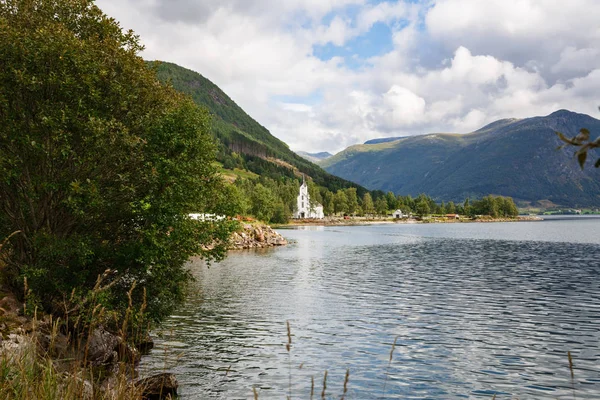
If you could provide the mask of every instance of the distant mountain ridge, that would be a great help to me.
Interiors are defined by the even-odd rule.
[[[589,129],[593,137],[600,135],[600,121],[587,115],[564,110],[559,110],[547,116],[522,119],[504,119],[491,123],[476,131],[468,134],[432,134],[407,137],[392,141],[352,146],[322,162],[322,166],[329,172],[361,184],[370,189],[390,191],[401,195],[426,193],[439,200],[463,201],[467,196],[473,198],[491,194],[510,196],[517,200],[531,202],[546,200],[565,206],[600,206],[600,171],[590,163],[582,172],[573,156],[575,149],[567,147],[557,150],[562,144],[554,132],[559,131],[569,136],[575,136],[581,127]]]
[[[297,151],[296,153],[302,157],[310,161],[318,164],[319,162],[328,158],[332,156],[332,154],[328,152],[310,153],[302,151]]]
[[[396,137],[378,138],[369,140],[363,143],[366,145],[370,144],[374,144],[385,143],[394,141],[405,138],[405,136],[398,136],[400,137]]]

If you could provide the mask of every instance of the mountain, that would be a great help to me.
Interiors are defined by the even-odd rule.
[[[510,196],[519,201],[534,202],[545,200],[564,206],[600,206],[600,170],[589,163],[583,172],[575,161],[573,147],[557,148],[563,144],[554,132],[559,131],[569,136],[575,136],[581,128],[588,128],[595,138],[600,132],[600,121],[589,116],[564,110],[560,110],[547,116],[522,119],[506,119],[497,121],[469,134],[455,134],[441,133],[407,137],[393,141],[375,144],[353,146],[320,163],[328,172],[359,183],[370,189],[389,191],[403,195],[425,193],[439,200],[461,201],[468,197],[474,198],[490,194]]]
[[[170,82],[176,90],[190,95],[198,105],[206,107],[213,116],[212,128],[213,134],[219,141],[220,147],[217,159],[223,164],[226,169],[234,169],[240,162],[239,157],[243,159],[243,167],[256,174],[277,178],[281,176],[296,177],[305,174],[312,178],[314,182],[332,191],[342,188],[355,187],[359,193],[363,193],[367,190],[358,185],[328,173],[320,167],[298,155],[289,149],[288,145],[271,134],[267,129],[252,118],[216,85],[198,73],[172,63],[158,61],[148,62],[150,68],[155,68],[158,79],[164,82]]]
[[[319,163],[319,162],[328,158],[332,156],[332,154],[328,152],[310,153],[302,151],[298,151],[297,154],[306,159],[314,163]]]
[[[390,137],[386,138],[382,138],[372,139],[365,142],[364,143],[365,145],[372,144],[377,144],[390,142],[398,140],[403,138],[405,137]]]

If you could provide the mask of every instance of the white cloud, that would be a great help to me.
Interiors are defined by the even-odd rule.
[[[568,2],[551,0],[425,0],[419,4],[403,1],[372,2],[365,0],[221,0],[98,0],[97,4],[126,28],[133,28],[146,46],[144,58],[171,61],[199,72],[217,84],[254,118],[295,149],[313,151],[337,151],[349,145],[376,137],[448,131],[468,132],[496,119],[548,114],[562,107],[595,115],[600,89],[600,30],[597,23],[600,16],[600,2],[593,0],[572,0]],[[346,49],[354,39],[360,39],[378,22],[390,26],[392,50],[366,59],[358,49],[349,60],[337,57],[324,61],[315,56],[315,46],[328,44]]]
[[[394,84],[382,97],[382,102],[385,108],[382,115],[385,120],[386,125],[391,127],[402,126],[410,126],[423,120],[425,111],[426,104],[425,100],[408,89]]]
[[[600,48],[586,48],[578,49],[574,47],[567,47],[561,52],[559,61],[552,67],[552,72],[559,73],[563,72],[572,73],[576,73],[589,71],[599,65],[600,65]]]

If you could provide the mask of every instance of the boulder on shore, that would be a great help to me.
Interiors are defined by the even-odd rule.
[[[287,245],[287,240],[268,225],[256,226],[245,224],[241,232],[234,232],[230,240],[231,245],[231,249],[242,249],[263,248]]]
[[[161,400],[169,397],[174,398],[177,394],[178,382],[174,374],[168,373],[164,373],[156,375],[147,378],[141,379],[135,382],[135,386],[142,390],[142,398],[145,400]]]

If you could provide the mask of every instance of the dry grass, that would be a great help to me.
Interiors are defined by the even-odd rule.
[[[111,378],[111,387],[101,391],[99,385],[92,384],[97,373],[91,368],[82,368],[73,363],[70,369],[64,370],[60,362],[69,360],[53,360],[48,356],[40,354],[38,350],[38,345],[31,337],[23,336],[18,347],[11,349],[4,348],[0,357],[0,398],[7,400],[44,400],[49,399],[76,400],[85,399],[116,400],[141,399],[141,390],[132,385],[128,377],[128,373],[123,368]]]
[[[128,339],[139,338],[142,333],[132,320],[140,315],[134,313],[132,298],[135,282],[128,293],[129,305],[118,331],[119,341],[118,359],[112,361],[107,365],[96,365],[89,359],[91,340],[94,330],[102,327],[101,324],[114,316],[97,302],[98,295],[108,287],[102,285],[110,270],[99,277],[97,283],[89,297],[75,302],[64,299],[65,320],[55,319],[47,315],[39,321],[37,310],[33,310],[33,317],[27,323],[31,328],[26,335],[22,327],[20,335],[12,335],[13,341],[5,340],[0,346],[0,398],[8,400],[76,400],[84,399],[97,400],[120,400],[141,399],[144,388],[135,385],[133,378],[138,359],[135,349],[126,343]],[[142,314],[146,308],[145,290],[144,299],[141,309]],[[26,298],[31,294],[25,284],[25,294]],[[62,347],[55,346],[57,342],[63,343]],[[11,314],[5,314],[2,318],[8,318]]]

